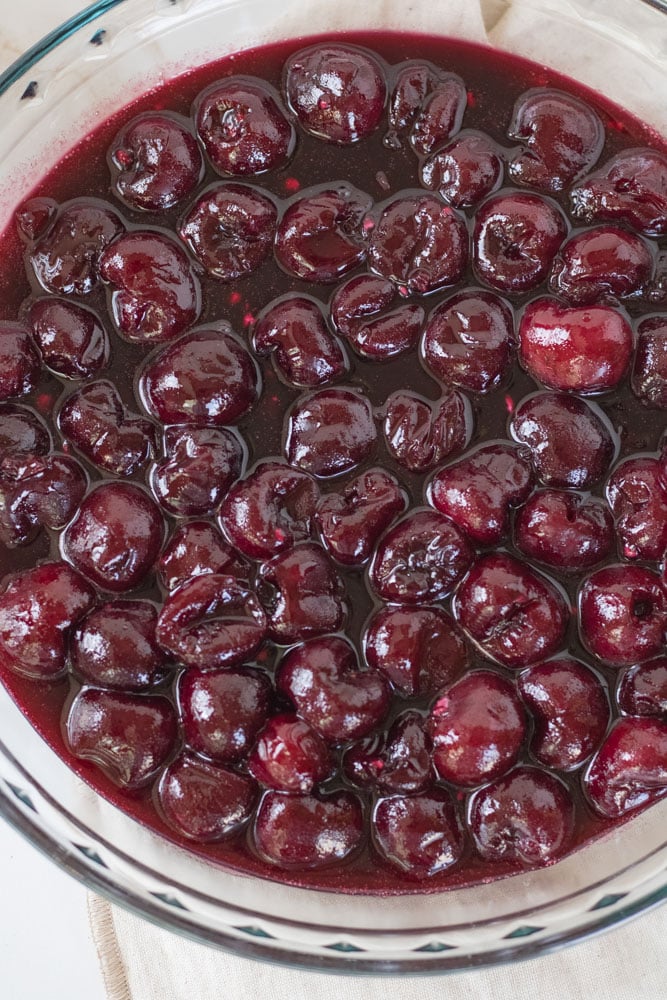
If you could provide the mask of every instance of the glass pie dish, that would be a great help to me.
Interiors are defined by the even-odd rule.
[[[667,803],[660,804],[548,869],[525,873],[505,881],[439,893],[390,898],[317,892],[233,874],[206,864],[145,829],[97,795],[54,755],[1,689],[0,694],[0,811],[29,838],[85,884],[168,928],[242,954],[313,968],[392,973],[439,971],[492,964],[535,955],[612,925],[664,899],[667,852],[664,836]],[[233,2],[126,0],[95,5],[48,37],[0,78],[0,151],[4,181],[0,204],[0,229],[4,227],[38,175],[44,173],[98,122],[159,81],[234,51],[303,34],[304,6],[295,0],[275,9],[264,0]],[[667,40],[667,21],[661,4],[556,3],[531,2],[448,3],[446,12],[434,13],[427,2],[413,4],[413,29],[479,41],[544,62],[599,90],[660,130],[663,126],[664,68],[660,59]],[[334,12],[322,1],[308,4],[308,34],[355,29],[401,29],[404,12],[400,3],[337,4]],[[611,84],[606,69],[612,59],[619,69]]]

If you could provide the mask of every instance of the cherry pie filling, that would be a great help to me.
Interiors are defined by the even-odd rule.
[[[215,864],[295,884],[351,892],[424,892],[489,880],[553,862],[667,794],[667,151],[651,129],[545,68],[467,44],[426,37],[371,34],[285,43],[239,54],[170,82],[101,126],[40,183],[3,237],[0,301],[0,678],[35,728],[78,774],[130,815]]]

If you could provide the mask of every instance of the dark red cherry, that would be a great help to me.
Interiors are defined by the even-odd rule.
[[[583,643],[599,659],[612,666],[628,665],[656,656],[662,652],[667,621],[667,595],[661,585],[659,576],[646,568],[619,564],[605,567],[595,572],[585,580],[580,592],[579,603],[580,630]]]
[[[558,300],[544,297],[533,301],[525,308],[519,327],[519,355],[521,363],[532,376],[550,388],[581,393],[595,393],[613,389],[625,376],[632,358],[633,336],[629,322],[620,311],[604,305],[575,308],[563,306]]]
[[[641,716],[657,716],[667,722],[667,656],[663,655],[631,667],[624,672],[618,686],[617,699],[620,710],[630,715]]]
[[[539,479],[548,486],[584,489],[593,486],[606,474],[614,456],[615,446],[611,431],[600,410],[582,399],[563,393],[539,393],[528,397],[519,403],[513,414],[510,427],[513,437],[528,449]]]
[[[640,232],[653,236],[667,235],[667,156],[657,149],[638,148],[624,150],[614,156],[596,171],[583,179],[569,192],[573,215],[584,222],[599,221],[623,222]]]
[[[288,294],[272,303],[261,315],[254,326],[253,345],[256,352],[261,355],[273,354],[273,362],[278,373],[288,384],[300,387],[313,388],[327,383],[343,375],[347,370],[347,358],[337,338],[329,332],[321,307],[313,300],[292,294]]]
[[[319,501],[315,517],[326,548],[337,561],[346,565],[361,565],[369,559],[379,537],[397,516],[405,510],[406,498],[395,478],[383,470],[376,468],[362,473],[346,485],[341,492],[328,494]]]
[[[270,255],[276,230],[277,209],[273,199],[246,184],[224,183],[207,188],[190,209],[178,229],[179,234],[207,273],[224,282],[231,282],[256,270]]]
[[[86,682],[94,685],[131,690],[140,690],[162,680],[165,674],[166,656],[156,642],[157,609],[150,601],[113,600],[96,608],[79,623],[71,638],[70,651],[72,667]]]
[[[223,763],[234,763],[245,758],[251,749],[260,730],[268,718],[271,703],[272,687],[268,676],[261,671],[250,667],[237,667],[220,671],[203,671],[190,668],[180,676],[178,686],[178,700],[185,743],[194,751]]]
[[[636,559],[659,562],[667,555],[667,484],[661,474],[661,463],[653,457],[640,457],[625,460],[616,467],[607,484],[606,497],[614,519],[620,548],[624,557],[631,560]]]
[[[529,868],[550,864],[557,860],[570,846],[575,827],[575,808],[568,789],[563,782],[551,774],[533,767],[522,766],[476,792],[472,797],[469,813],[469,823],[476,849],[483,859],[490,861],[515,861]]]
[[[275,255],[278,262],[288,273],[309,282],[320,283],[332,283],[362,262],[366,256],[366,241],[363,223],[372,204],[372,199],[347,182],[342,181],[333,187],[314,189],[292,202],[286,210],[278,227],[275,245]]]
[[[427,497],[436,509],[450,518],[474,541],[484,545],[498,544],[508,533],[510,509],[524,502],[532,489],[533,475],[527,451],[505,442],[496,442],[479,446],[460,460],[438,471],[430,484]]]
[[[329,794],[293,794],[271,791],[265,793],[258,808],[253,832],[255,847],[264,860],[283,869],[301,870],[324,867],[341,862],[356,851],[362,843],[364,832],[363,810],[357,796],[348,791],[340,790]]]
[[[515,668],[523,667],[548,657],[557,651],[563,642],[569,615],[564,598],[552,582],[523,563],[506,553],[498,552],[479,557],[454,596],[453,608],[456,619],[486,655],[508,667]]]
[[[58,203],[50,197],[32,197],[16,210],[15,217],[17,231],[22,238],[29,241],[33,241],[46,231],[49,224],[54,218],[58,209]]]
[[[300,398],[286,417],[285,450],[287,460],[293,465],[318,477],[327,477],[349,471],[371,456],[376,447],[377,433],[370,403],[359,391],[347,388],[322,389],[308,396]]]
[[[667,252],[659,249],[657,253],[652,275],[642,290],[641,294],[641,298],[645,303],[651,307],[660,307],[667,303]]]
[[[550,287],[553,292],[560,295],[573,305],[591,305],[615,301],[638,292],[649,282],[654,269],[654,258],[645,241],[638,236],[620,228],[609,226],[602,226],[579,233],[568,240],[561,248],[553,263],[550,276]]]
[[[208,573],[193,577],[168,595],[159,615],[156,635],[160,645],[187,666],[203,670],[213,670],[242,663],[257,651],[266,636],[266,617],[258,599],[245,582],[224,575]]]
[[[342,581],[322,549],[317,545],[305,542],[280,553],[260,567],[258,589],[268,617],[268,634],[273,641],[283,645],[301,641],[313,636],[337,631],[345,620],[344,590]]]
[[[244,449],[238,437],[225,428],[209,427],[170,426],[164,430],[164,458],[154,466],[151,472],[151,486],[158,501],[165,510],[177,516],[212,514],[232,484],[238,477],[243,466]]]
[[[433,152],[421,165],[420,178],[423,185],[430,190],[436,190],[445,201],[456,208],[464,208],[476,205],[500,186],[503,174],[503,151],[483,132],[465,131],[458,134],[455,139]]]
[[[464,449],[472,433],[472,416],[467,399],[457,390],[449,390],[438,401],[431,401],[406,390],[397,390],[386,401],[383,428],[387,450],[399,465],[413,472],[426,472],[432,469],[446,458]]]
[[[222,320],[218,329],[203,329],[184,336],[158,353],[142,372],[141,388],[146,407],[164,424],[188,423],[205,423],[215,425],[233,424],[251,408],[259,393],[259,372],[248,351],[234,335],[229,325]]]
[[[15,452],[34,455],[44,455],[50,450],[51,444],[49,432],[42,419],[33,410],[18,404],[0,402],[0,459],[6,455]]]
[[[355,45],[319,43],[297,52],[286,61],[284,72],[284,87],[290,106],[304,129],[318,138],[341,144],[350,144],[364,138],[376,129],[383,113],[386,97],[386,85],[382,68],[372,53]]]
[[[225,540],[213,524],[207,521],[191,521],[177,528],[165,548],[156,566],[157,576],[164,588],[169,591],[174,590],[192,577],[213,573],[248,581],[250,572],[248,564]]]
[[[583,102],[570,94],[555,89],[537,88],[526,92],[517,100],[507,132],[509,137],[522,143],[522,148],[510,159],[509,172],[514,181],[550,192],[563,191],[596,163],[602,151],[605,139],[604,127],[597,113]]]
[[[50,681],[62,673],[66,665],[68,632],[86,613],[93,605],[95,598],[94,589],[76,572],[64,562],[47,562],[11,577],[0,597],[0,649],[4,666],[13,672],[38,680]]]
[[[254,559],[266,559],[290,547],[296,542],[309,538],[312,532],[314,514],[319,497],[319,490],[316,483],[308,474],[277,462],[268,461],[259,464],[251,474],[231,488],[221,505],[218,516],[222,529],[237,549]]]
[[[434,196],[422,193],[406,193],[392,199],[381,209],[370,233],[368,258],[371,268],[379,274],[395,283],[403,294],[427,294],[456,283],[462,279],[467,264],[469,236],[463,217]]]
[[[635,394],[645,405],[667,410],[667,321],[662,315],[644,319],[637,325],[637,341],[632,372],[632,389]]]
[[[239,176],[260,174],[283,165],[292,153],[295,145],[295,133],[284,112],[277,91],[262,79],[246,76],[232,76],[212,84],[197,96],[192,108],[198,134],[214,167],[219,173]]]
[[[0,401],[22,396],[32,391],[38,383],[40,372],[40,361],[38,352],[26,328],[17,323],[0,320]]]
[[[453,74],[440,74],[433,88],[423,101],[420,109],[414,120],[410,134],[410,142],[414,150],[421,156],[427,156],[448,139],[460,128],[466,106],[467,95],[465,86],[461,78]]]
[[[531,743],[531,752],[536,759],[547,767],[568,772],[576,768],[598,748],[606,732],[610,714],[608,701],[603,687],[596,675],[581,662],[563,657],[533,666],[521,674],[518,681],[521,694],[533,718],[535,727]]]
[[[33,541],[42,528],[61,530],[74,515],[87,489],[88,478],[84,470],[76,460],[67,455],[51,454],[45,456],[15,452],[0,459],[0,541],[9,547],[26,544]]]
[[[434,789],[428,793],[406,796],[401,795],[379,800],[374,809],[371,824],[374,845],[382,858],[399,871],[419,880],[435,876],[450,868],[458,862],[463,852],[464,838],[451,795],[445,789]]]
[[[389,99],[388,116],[390,127],[397,132],[408,130],[414,122],[426,98],[433,90],[442,74],[438,67],[428,62],[407,61],[393,67],[394,85]]]
[[[248,759],[249,772],[265,786],[279,791],[304,793],[312,791],[313,787],[327,778],[331,771],[332,764],[328,748],[321,736],[309,725],[295,715],[281,714],[271,717],[259,735],[254,748]]]
[[[135,230],[116,239],[101,255],[99,261],[100,276],[111,286],[111,310],[119,332],[128,340],[144,344],[158,343],[172,340],[197,320],[201,310],[201,291],[199,281],[191,267],[186,254],[175,241],[159,232]]]
[[[177,736],[177,721],[171,703],[164,697],[133,694],[89,687],[81,689],[71,704],[64,725],[65,738],[70,752],[78,759],[90,762],[100,768],[114,784],[126,790],[135,790],[148,784],[172,752]]]
[[[364,274],[353,277],[337,288],[331,301],[331,318],[337,330],[349,341],[356,352],[363,357],[378,361],[403,353],[413,347],[417,342],[425,316],[424,310],[420,305],[399,300],[397,305],[395,301],[399,294],[394,284],[387,279],[371,274]]]
[[[433,374],[442,381],[470,391],[486,393],[497,386],[505,376],[513,359],[515,342],[513,315],[507,304],[494,294],[476,289],[468,289],[445,300],[431,314],[425,328],[422,344],[423,355]]]
[[[605,502],[595,497],[586,497],[570,491],[542,490],[536,492],[517,513],[514,529],[514,537],[517,548],[529,559],[544,563],[564,573],[572,573],[591,568],[607,557],[612,551],[614,543],[613,521]]]
[[[477,670],[470,673],[440,693],[431,710],[428,727],[433,741],[433,761],[440,778],[462,787],[471,787],[484,783],[505,773],[516,763],[526,732],[526,716],[514,686],[499,674],[486,670]]]
[[[188,755],[183,755],[171,763],[162,774],[157,791],[157,796],[161,813],[166,822],[179,834],[201,843],[217,841],[236,833],[250,817],[257,798],[257,786],[251,778]]]
[[[84,385],[67,398],[60,407],[58,422],[63,435],[91,462],[108,472],[125,477],[131,476],[152,457],[156,449],[156,432],[152,422],[128,410],[125,406],[115,385],[111,381],[101,380]]]
[[[96,486],[82,502],[76,515],[61,536],[61,549],[64,556],[85,576],[103,590],[121,592],[135,588],[144,580],[152,568],[162,545],[164,534],[164,523],[157,506],[144,490],[130,483],[112,482]]]
[[[382,736],[372,736],[353,744],[345,751],[342,762],[342,769],[349,781],[361,788],[374,788],[385,794],[408,794],[424,790],[432,782],[431,741],[426,731],[424,717],[417,711],[406,711],[396,717],[387,733]]]
[[[546,279],[553,260],[567,232],[565,217],[555,203],[540,196],[526,193],[506,192],[491,197],[477,210],[473,233],[473,253],[475,272],[484,283],[499,291],[517,294],[536,288]]]
[[[112,240],[124,233],[125,227],[120,215],[106,202],[90,198],[77,198],[58,206],[47,227],[29,249],[29,259],[37,279],[46,290],[57,295],[87,295],[97,286],[99,279],[99,269],[101,256]]]
[[[297,712],[329,743],[337,743],[365,736],[381,723],[389,707],[390,693],[386,680],[375,670],[360,670],[355,651],[345,639],[338,637],[326,637],[299,644],[285,655],[277,671],[276,680],[278,690],[294,704]]]
[[[462,673],[468,663],[468,655],[465,643],[455,623],[445,611],[437,607],[407,607],[399,606],[380,608],[371,619],[364,637],[364,653],[370,667],[381,672],[401,694],[407,697],[435,693]]]
[[[65,299],[46,297],[36,301],[30,308],[29,317],[32,333],[41,353],[43,361],[56,373],[72,379],[83,379],[95,374],[108,365],[110,358],[109,338],[97,315],[87,308]]]
[[[614,819],[642,806],[655,802],[667,793],[667,723],[654,718],[643,717],[621,718],[613,726],[602,746],[592,761],[584,778],[584,789],[597,812],[606,817]]]
[[[108,152],[112,190],[133,209],[154,212],[167,210],[180,202],[192,192],[197,185],[203,172],[203,161],[199,148],[186,119],[171,113],[146,112],[133,118],[123,126],[113,139]]]
[[[473,558],[473,551],[465,537],[450,519],[433,510],[418,509],[409,513],[385,533],[379,544],[370,569],[370,581],[373,588],[382,599],[390,602],[414,604],[428,603],[444,598],[463,578]]]

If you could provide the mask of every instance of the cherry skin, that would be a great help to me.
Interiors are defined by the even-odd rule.
[[[589,767],[583,781],[584,788],[595,810],[607,818],[617,818],[637,808],[658,800],[667,793],[667,723],[648,717],[632,717],[617,720]]]
[[[123,477],[131,476],[148,462],[156,450],[156,437],[154,424],[126,408],[115,385],[105,379],[88,383],[77,390],[62,403],[58,416],[58,423],[63,434],[89,461],[108,472]]]
[[[108,152],[112,189],[120,199],[136,210],[151,212],[164,211],[183,201],[196,187],[203,172],[203,160],[196,141],[185,118],[169,113],[148,112],[136,116],[124,125],[113,139]]]
[[[66,742],[69,750],[77,759],[89,762],[100,768],[113,783],[123,789],[132,791],[146,786],[154,777],[171,753],[177,737],[177,722],[172,705],[166,698],[88,687],[79,691],[69,709],[64,726]]]
[[[162,647],[187,666],[205,670],[214,670],[244,662],[258,650],[264,639],[266,631],[266,617],[259,601],[246,584],[232,577],[207,573],[191,578],[167,597],[158,618],[157,639]]]
[[[279,791],[307,793],[328,777],[331,770],[331,760],[327,745],[314,729],[295,715],[281,714],[270,718],[259,735],[247,763],[251,774],[266,787]]]
[[[458,461],[438,471],[430,484],[428,498],[435,508],[452,519],[473,541],[484,545],[497,544],[508,534],[510,509],[521,504],[528,496],[533,486],[533,475],[527,452],[502,441],[480,446]]]
[[[472,240],[474,268],[480,280],[495,290],[512,294],[519,294],[535,288],[543,282],[547,276],[553,260],[567,232],[567,224],[561,211],[554,203],[538,195],[507,192],[492,196],[479,207],[476,214]]]
[[[110,359],[110,346],[108,336],[97,315],[85,307],[61,298],[47,297],[36,300],[30,309],[29,317],[32,333],[44,361],[51,370],[67,378],[76,379],[88,378],[107,366]]]
[[[593,486],[606,474],[614,456],[614,442],[609,428],[597,411],[587,401],[562,393],[539,393],[520,401],[513,414],[510,429],[514,438],[529,449],[534,468],[542,482],[548,486],[583,489]]]
[[[622,554],[627,558],[659,562],[667,553],[667,485],[661,476],[660,462],[653,457],[628,458],[618,465],[609,479],[606,489],[607,501],[613,515]]]
[[[569,791],[559,779],[547,772],[531,767],[521,766],[473,794],[469,811],[469,824],[476,849],[483,859],[490,861],[516,861],[528,869],[553,863],[567,850],[573,837],[575,822],[575,810]]]
[[[382,736],[370,736],[353,744],[345,751],[342,762],[342,768],[346,778],[359,788],[376,789],[385,794],[407,794],[422,791],[430,785],[433,779],[431,755],[432,743],[426,729],[424,717],[417,711],[406,711],[396,717],[387,733]]]
[[[617,699],[620,710],[628,715],[643,716],[656,716],[667,721],[667,656],[659,656],[653,659],[631,667],[623,673],[618,686]]]
[[[585,497],[569,491],[542,490],[536,492],[517,513],[514,528],[514,538],[517,548],[528,558],[569,574],[592,568],[610,555],[614,545],[613,519],[605,503],[597,497]]]
[[[178,684],[178,702],[185,743],[194,751],[222,763],[236,763],[247,757],[255,742],[257,735],[269,717],[273,687],[266,673],[251,667],[243,666],[217,671],[206,671],[190,668],[181,675]]]
[[[186,255],[177,242],[158,232],[136,230],[121,236],[105,249],[99,260],[100,275],[111,287],[111,312],[121,335],[133,342],[154,344],[172,340],[197,320],[201,310],[201,291],[199,281],[191,267]]]
[[[190,756],[184,755],[171,763],[162,774],[158,787],[157,796],[162,815],[171,828],[186,838],[202,843],[217,841],[234,834],[249,820],[257,797],[257,786],[251,778]]]
[[[328,331],[321,309],[314,300],[290,294],[269,305],[256,322],[253,334],[253,345],[256,352],[261,355],[273,354],[274,367],[281,378],[290,385],[307,388],[313,388],[331,382],[345,373],[348,367],[346,356],[337,338]]]
[[[226,429],[214,427],[171,426],[164,430],[164,458],[153,467],[150,478],[152,488],[157,500],[165,510],[178,516],[212,514],[232,484],[238,477],[243,466],[244,450],[240,440]]]
[[[0,320],[0,401],[7,400],[25,395],[34,389],[39,379],[40,361],[38,352],[26,328],[20,324]]]
[[[607,226],[584,231],[569,239],[561,248],[553,263],[550,276],[550,286],[553,292],[562,296],[572,305],[589,305],[615,301],[638,292],[650,281],[654,265],[653,256],[645,241],[638,236],[617,227]]]
[[[66,668],[68,632],[91,608],[95,599],[94,589],[75,571],[64,562],[47,562],[12,576],[0,597],[0,646],[3,662],[11,672],[37,680],[50,681],[60,676]]]
[[[431,710],[429,721],[429,730],[433,743],[433,761],[440,778],[461,787],[473,787],[498,777],[506,772],[516,763],[526,732],[526,716],[514,686],[498,674],[487,670],[473,671],[439,694]]]
[[[368,253],[369,264],[374,271],[397,285],[399,292],[424,295],[457,283],[462,278],[467,264],[469,239],[464,220],[451,208],[432,195],[421,193],[405,193],[389,201],[381,210],[370,233]]]
[[[288,206],[278,226],[274,250],[277,262],[290,274],[309,282],[330,284],[365,260],[367,250],[363,222],[372,204],[371,197],[344,181],[333,187],[315,188],[300,196]]]
[[[632,389],[636,396],[647,406],[667,410],[667,322],[663,316],[645,318],[637,325],[637,341],[632,372]]]
[[[486,393],[501,383],[508,371],[514,354],[515,341],[513,316],[507,304],[496,295],[476,289],[469,289],[454,295],[438,306],[431,314],[426,325],[422,342],[423,355],[427,365],[436,377],[446,383],[474,392]]]
[[[568,610],[563,596],[549,580],[508,554],[500,552],[482,556],[477,559],[453,600],[453,610],[456,619],[487,656],[510,668],[519,668],[546,658],[556,652],[563,641],[568,618]]]
[[[344,622],[346,614],[343,583],[322,549],[313,543],[301,543],[288,550],[283,551],[261,566],[259,571],[258,590],[267,611],[269,637],[275,642],[284,645],[304,640],[312,636],[337,631]]]
[[[157,505],[141,488],[130,483],[112,482],[96,486],[82,502],[76,515],[61,536],[61,551],[74,567],[101,589],[116,592],[123,592],[137,587],[148,575],[159,553],[164,537],[164,524]]]
[[[519,676],[519,690],[536,724],[531,744],[531,751],[536,760],[547,767],[564,771],[573,770],[586,760],[600,745],[607,729],[610,712],[604,689],[597,676],[582,663],[564,657],[530,667]]]
[[[587,578],[581,588],[579,599],[579,621],[582,641],[591,653],[610,666],[629,665],[658,655],[662,650],[667,622],[667,594],[661,585],[659,576],[646,568],[619,564],[604,567]]]
[[[7,403],[0,402],[0,459],[13,453],[20,453],[34,455],[44,455],[50,450],[51,442],[49,432],[42,419],[32,410],[19,404]]]
[[[10,548],[31,543],[44,528],[54,531],[62,529],[75,514],[88,486],[88,478],[83,468],[75,459],[67,455],[51,454],[45,456],[15,452],[0,459],[0,542]]]
[[[354,650],[344,639],[337,637],[325,637],[303,643],[289,651],[282,660],[276,675],[277,689],[293,703],[298,714],[330,744],[364,737],[381,723],[389,706],[390,696],[387,681],[375,670],[360,670]]]
[[[337,791],[326,795],[283,793],[269,790],[263,797],[257,810],[253,831],[255,847],[262,858],[269,863],[285,870],[302,870],[325,867],[341,862],[358,850],[362,843],[364,832],[364,817],[359,799],[349,791]]]
[[[401,694],[407,697],[435,693],[462,673],[468,665],[468,653],[461,633],[449,615],[439,607],[412,607],[399,605],[380,609],[375,613],[368,625],[364,638],[364,655],[370,667],[382,673]]]
[[[228,283],[255,271],[270,255],[276,230],[277,210],[274,200],[253,188],[237,182],[214,185],[206,189],[189,210],[179,227],[179,235],[209,275]]]
[[[385,533],[378,546],[370,570],[370,583],[375,592],[383,599],[390,602],[416,604],[428,603],[445,598],[463,577],[473,560],[473,550],[463,534],[450,519],[433,510],[418,509],[409,513]]]
[[[373,842],[380,855],[391,865],[411,877],[420,881],[437,875],[447,870],[458,862],[463,852],[464,838],[451,795],[443,789],[435,789],[430,792],[407,796],[395,796],[378,800],[373,813],[371,826],[373,837]]]
[[[604,125],[594,110],[572,95],[554,89],[536,88],[523,94],[516,103],[508,130],[508,136],[523,143],[522,149],[511,158],[508,171],[514,181],[550,192],[559,192],[566,188],[596,163],[602,151],[605,139]]]
[[[519,357],[524,368],[535,378],[550,388],[581,393],[603,392],[615,388],[626,374],[632,357],[633,337],[631,328],[626,318],[619,311],[606,306],[593,306],[581,308],[564,307],[557,300],[544,297],[533,301],[525,309],[519,326]]]
[[[148,601],[115,600],[97,607],[80,622],[73,633],[70,646],[72,668],[86,682],[94,685],[136,691],[148,688],[165,677],[167,658],[156,642],[157,609]]]
[[[144,369],[141,379],[141,391],[147,409],[164,424],[188,423],[205,423],[218,426],[234,423],[252,407],[259,393],[259,372],[247,349],[237,340],[228,324],[223,321],[219,329],[201,330],[187,334],[158,353]]]
[[[383,428],[387,450],[397,463],[412,472],[425,472],[431,470],[449,456],[463,450],[468,442],[472,429],[472,420],[468,401],[458,390],[452,390],[445,393],[438,401],[432,402],[406,390],[397,390],[386,401]]]
[[[167,591],[172,591],[193,577],[208,574],[218,574],[248,581],[249,577],[249,566],[225,540],[217,529],[209,521],[189,521],[176,529],[162,553],[156,565],[157,578]]]
[[[419,156],[427,156],[455,133],[460,127],[466,105],[466,92],[464,82],[455,74],[441,74],[431,93],[423,101],[419,112],[415,117],[410,134],[410,144]]]
[[[383,70],[371,52],[353,45],[317,44],[297,52],[287,60],[284,70],[284,89],[291,108],[306,131],[320,139],[345,145],[357,142],[372,133],[378,126],[383,112],[386,98],[386,86]]]
[[[217,173],[238,176],[257,175],[280,167],[288,160],[295,146],[295,133],[282,108],[278,93],[260,78],[234,76],[215,82],[196,97],[192,110],[198,134]]]
[[[500,186],[503,174],[503,151],[482,132],[466,131],[460,133],[452,141],[434,151],[421,165],[420,178],[423,185],[430,190],[436,190],[445,201],[457,209],[475,206]]]
[[[309,396],[301,397],[286,416],[285,453],[289,463],[319,478],[324,478],[349,471],[371,456],[376,447],[377,433],[370,403],[360,392],[347,388],[321,389]]]
[[[338,287],[331,301],[331,319],[338,332],[346,338],[361,357],[376,361],[381,361],[409,351],[417,343],[425,315],[424,310],[419,304],[403,301],[395,285],[386,278],[370,274],[354,276]]]
[[[406,506],[406,497],[395,478],[383,470],[378,468],[365,471],[347,484],[341,492],[328,494],[319,501],[315,516],[326,549],[337,561],[345,565],[361,565],[371,557],[377,540],[396,517],[404,511]]]
[[[576,184],[570,193],[571,209],[574,217],[584,222],[605,221],[625,223],[639,232],[651,236],[667,235],[667,156],[661,151],[643,148],[625,149],[614,156],[599,169]]]

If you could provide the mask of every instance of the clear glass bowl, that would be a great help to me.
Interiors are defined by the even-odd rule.
[[[664,900],[667,895],[667,800],[549,869],[531,872],[493,884],[432,895],[383,899],[301,890],[212,868],[137,824],[92,791],[45,745],[0,685],[0,813],[39,848],[92,889],[169,929],[244,955],[319,969],[372,973],[435,972],[483,966],[537,955],[606,929]],[[155,83],[230,52],[273,40],[336,30],[380,28],[401,30],[405,25],[405,0],[233,0],[102,0],[51,34],[0,77],[0,231],[35,181],[98,122]],[[667,50],[667,5],[657,0],[517,0],[411,0],[410,29],[477,40],[533,58],[579,79],[665,131],[664,54]]]

